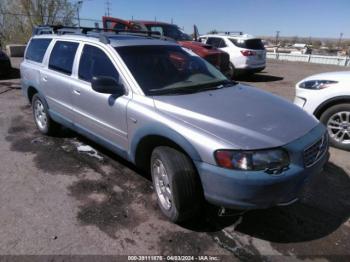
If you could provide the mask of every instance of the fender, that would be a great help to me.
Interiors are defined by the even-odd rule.
[[[197,151],[189,141],[180,134],[172,129],[164,125],[157,123],[152,122],[137,130],[134,135],[130,144],[130,152],[129,158],[134,164],[135,160],[137,147],[139,143],[144,137],[152,135],[156,135],[164,137],[172,141],[178,145],[191,157],[193,161],[201,161],[201,158]]]
[[[332,106],[339,103],[346,102],[350,103],[350,96],[344,95],[346,96],[339,96],[331,98],[323,102],[318,106],[314,112],[314,114],[318,119],[320,116],[326,109],[324,111],[324,108],[329,108],[327,107]]]

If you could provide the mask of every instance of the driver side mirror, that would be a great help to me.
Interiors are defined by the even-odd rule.
[[[118,82],[115,78],[103,76],[96,76],[98,77],[93,77],[91,82],[93,90],[99,93],[109,94],[114,95],[121,96],[125,94],[125,90],[124,86],[119,83]]]

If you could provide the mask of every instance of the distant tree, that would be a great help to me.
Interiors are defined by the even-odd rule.
[[[332,49],[334,49],[334,43],[331,41],[327,40],[325,43],[325,45],[327,48],[331,50]]]
[[[312,40],[311,43],[313,48],[315,49],[319,49],[321,47],[322,43],[320,40]]]
[[[218,31],[215,29],[210,31],[209,30],[208,34],[218,34]]]
[[[17,43],[24,43],[28,41],[34,27],[38,25],[49,24],[55,25],[59,24],[66,25],[73,25],[74,23],[76,12],[76,6],[70,0],[0,0],[0,26],[1,30],[0,37],[1,42],[10,43],[8,42]]]
[[[299,37],[298,36],[294,36],[293,38],[292,36],[291,42],[292,44],[299,43]]]

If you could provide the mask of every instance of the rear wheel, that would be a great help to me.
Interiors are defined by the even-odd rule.
[[[151,172],[155,191],[157,196],[158,204],[165,216],[175,223],[191,219],[200,213],[203,201],[201,187],[199,179],[195,169],[191,161],[184,153],[169,147],[158,147],[152,152],[151,163]]]
[[[321,115],[320,120],[327,128],[329,135],[331,144],[335,147],[346,150],[350,150],[350,104],[339,104],[329,108]]]
[[[32,99],[32,106],[34,118],[36,125],[40,132],[46,135],[51,135],[55,134],[59,127],[59,124],[58,124],[51,119],[48,113],[48,107],[46,102],[44,98],[42,98],[39,94],[35,94]]]

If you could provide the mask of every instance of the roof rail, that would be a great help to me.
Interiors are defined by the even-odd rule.
[[[169,40],[169,38],[161,36],[160,32],[154,31],[130,30],[119,30],[106,28],[90,27],[75,27],[71,26],[53,25],[42,25],[34,28],[32,35],[56,34],[59,35],[69,34],[80,35],[93,36],[98,37],[100,41],[106,44],[110,44],[109,36],[117,34],[122,34],[138,36],[143,36],[165,40]]]

